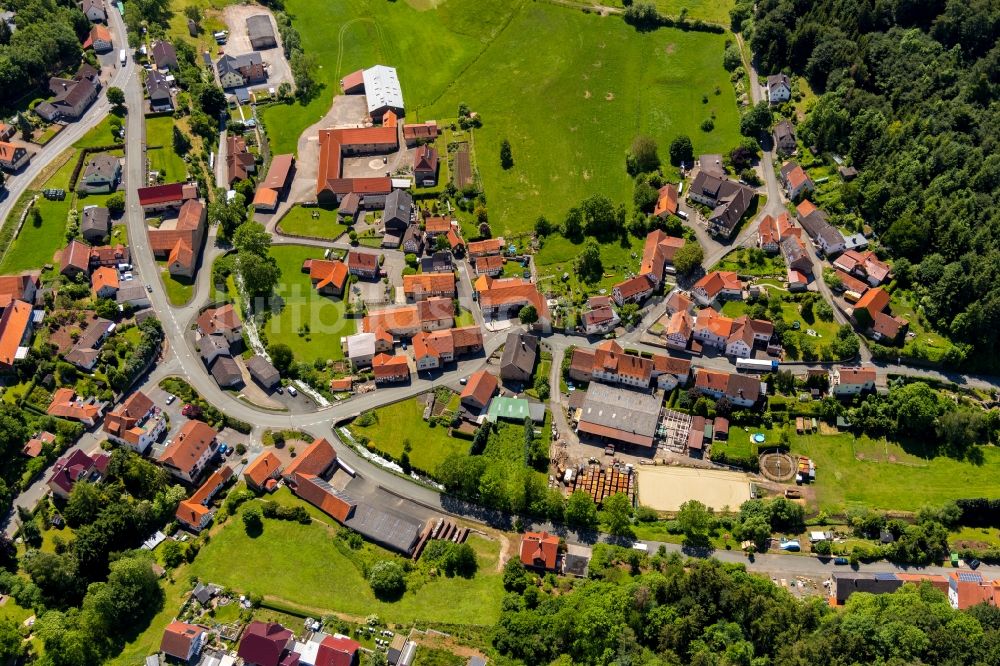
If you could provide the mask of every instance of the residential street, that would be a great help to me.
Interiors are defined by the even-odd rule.
[[[57,157],[102,121],[107,115],[111,107],[107,100],[107,88],[114,87],[125,89],[126,81],[132,77],[136,69],[134,58],[129,56],[124,67],[118,66],[108,83],[103,87],[98,97],[78,121],[70,123],[45,146],[38,150],[27,167],[20,172],[7,178],[5,198],[0,201],[0,223],[5,224],[17,224],[16,220],[9,218],[9,214],[20,197],[34,180]],[[118,11],[108,11],[109,24],[114,40],[115,46],[126,43],[126,28]]]

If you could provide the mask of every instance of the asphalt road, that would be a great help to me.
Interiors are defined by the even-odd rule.
[[[6,184],[7,192],[5,197],[0,203],[0,222],[16,224],[16,220],[7,219],[17,201],[35,179],[52,161],[104,119],[111,107],[107,100],[106,92],[109,87],[124,88],[126,81],[134,74],[136,67],[134,60],[130,55],[124,67],[118,67],[95,101],[78,121],[69,124],[33,157],[28,166],[18,173],[7,177]],[[113,9],[108,12],[109,23],[116,49],[122,44],[126,43],[126,30],[120,15]]]
[[[487,357],[502,345],[507,332],[484,334],[485,356],[463,360],[447,371],[429,378],[415,377],[408,384],[384,388],[305,414],[277,413],[258,409],[221,390],[205,369],[188,333],[200,305],[208,301],[212,261],[220,251],[214,244],[214,232],[209,239],[192,300],[185,306],[171,307],[158,276],[160,272],[150,250],[143,213],[138,202],[137,188],[144,184],[145,166],[141,82],[131,61],[123,70],[117,73],[113,83],[125,90],[127,107],[134,110],[127,119],[126,182],[126,213],[133,262],[146,283],[155,285],[149,299],[162,322],[171,359],[150,376],[144,386],[152,386],[168,372],[184,377],[206,400],[229,415],[255,425],[255,440],[263,428],[299,428],[338,443],[336,425],[369,409],[406,399],[441,385],[459,388],[459,380],[485,365]],[[379,467],[342,444],[338,448],[339,457],[358,472],[361,479],[374,488],[384,489],[406,502],[413,502],[415,514],[426,515],[426,508],[438,511],[455,511],[452,501],[446,508],[439,493]],[[822,562],[806,557],[760,555],[750,567],[782,571],[785,575],[822,573]],[[762,214],[782,211],[781,196],[769,153],[761,158],[769,200],[764,212],[741,232],[735,243],[743,243],[753,237]],[[60,145],[72,143],[102,118],[108,104],[103,100],[90,109],[85,119],[62,134],[49,155],[57,155]],[[553,334],[545,340],[557,359],[569,346],[586,343],[581,337]],[[460,271],[460,301],[475,314],[477,323],[482,324],[481,314],[471,301],[471,280],[465,271]],[[973,378],[918,370],[917,374],[958,378],[965,384],[996,386],[994,378]],[[622,342],[651,351],[663,351],[639,344],[640,328],[622,337]],[[706,267],[718,261],[730,248],[721,245],[706,254]],[[45,490],[37,483],[16,501],[25,505]],[[732,368],[732,363],[721,358],[699,360],[699,366]],[[740,553],[720,552],[712,554],[720,559],[746,562]],[[326,247],[347,247],[342,244],[294,239],[295,243]],[[900,366],[884,366],[882,372],[913,373],[913,369]],[[123,32],[118,15],[112,11],[112,28]],[[40,170],[45,164],[39,159],[32,167]],[[276,235],[276,243],[293,241]],[[17,200],[18,191],[9,198]]]

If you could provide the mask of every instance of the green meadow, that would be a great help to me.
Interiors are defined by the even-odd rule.
[[[294,151],[301,131],[324,116],[344,74],[379,62],[397,66],[410,121],[455,119],[460,102],[481,115],[484,126],[474,133],[474,156],[487,197],[490,222],[495,235],[527,231],[540,213],[557,222],[572,205],[591,194],[604,193],[615,201],[631,202],[632,183],[625,171],[625,154],[635,134],[649,134],[658,140],[664,158],[670,141],[679,133],[691,136],[696,153],[726,151],[738,141],[738,113],[734,91],[721,62],[727,36],[669,29],[640,34],[617,16],[602,16],[552,4],[514,0],[448,0],[442,3],[363,3],[357,0],[319,6],[314,0],[288,0],[286,7],[302,37],[303,48],[322,64],[317,75],[326,87],[309,105],[275,105],[261,111],[275,152]],[[503,138],[512,144],[514,166],[507,171],[500,167],[499,148]],[[707,133],[699,129],[703,121],[714,116],[715,129]],[[308,20],[322,14],[324,21]]]

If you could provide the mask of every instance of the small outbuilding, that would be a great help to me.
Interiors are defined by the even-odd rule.
[[[252,378],[256,382],[264,389],[271,390],[280,383],[280,374],[276,368],[269,362],[261,356],[256,355],[246,361],[246,367]]]
[[[252,48],[256,50],[260,50],[273,48],[277,46],[277,42],[271,20],[269,16],[265,14],[259,14],[247,18],[246,22],[248,35]]]

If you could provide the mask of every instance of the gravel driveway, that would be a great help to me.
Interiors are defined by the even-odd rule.
[[[246,20],[251,16],[263,14],[268,16],[272,24],[278,45],[277,47],[258,51],[267,66],[268,76],[267,87],[277,88],[281,83],[286,81],[294,86],[294,82],[289,64],[283,53],[281,40],[273,14],[265,8],[259,5],[239,5],[228,5],[223,12],[223,18],[228,27],[230,33],[226,44],[222,47],[227,54],[238,55],[248,53],[254,50],[251,46],[247,32]]]

